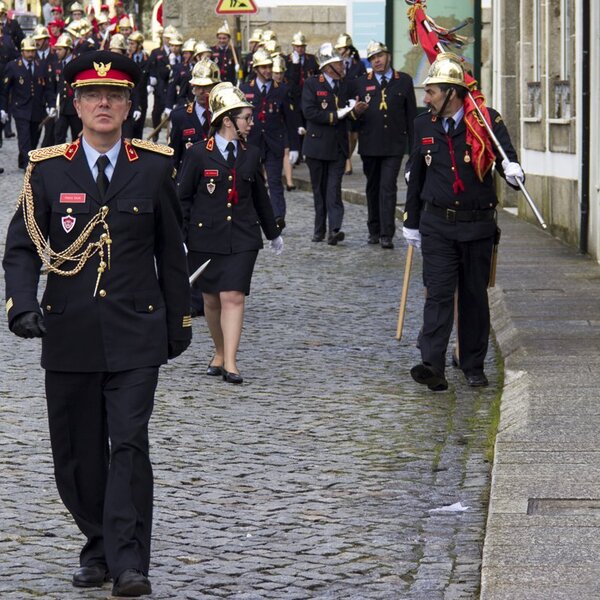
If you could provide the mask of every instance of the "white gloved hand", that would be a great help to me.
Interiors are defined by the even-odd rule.
[[[403,226],[403,235],[409,245],[411,245],[418,249],[421,247],[421,235],[418,229],[411,229]]]
[[[300,57],[298,52],[294,50],[292,53],[291,58],[292,56],[292,63],[294,64],[298,64],[300,61]]]
[[[154,87],[151,85],[147,85],[147,93],[150,95],[154,93]]]
[[[513,186],[518,186],[517,179],[524,181],[524,174],[521,167],[518,163],[509,161],[506,159],[502,161],[502,166],[506,180]]]
[[[404,175],[404,177],[406,184],[408,184],[410,180],[410,171],[406,171]]]
[[[236,74],[240,71],[240,65],[238,64],[236,64],[234,65]]]
[[[172,109],[170,108],[165,108],[164,110],[163,117],[169,117],[172,111]]]
[[[300,126],[297,130],[298,135],[302,136],[306,135],[306,130],[304,127]]]
[[[8,115],[4,110],[0,110],[0,121],[3,125],[4,124],[8,122]]]
[[[138,121],[140,119],[142,115],[141,111],[138,110],[134,110],[132,116],[134,121]]]
[[[149,81],[150,86],[155,87],[157,84],[157,78],[153,76],[150,76]]]
[[[54,118],[57,116],[57,109],[48,107],[46,110],[48,116]]]
[[[347,107],[351,108],[350,109],[354,108],[355,104],[356,104],[356,100],[354,99],[349,99],[347,103]]]
[[[298,160],[299,156],[299,151],[295,150],[290,150],[289,153],[289,161],[291,165],[295,165]]]
[[[270,241],[269,244],[269,249],[276,255],[280,255],[283,251],[284,246],[284,242],[282,237],[281,235],[276,238]]]
[[[174,65],[177,61],[177,57],[172,51],[169,55],[169,63],[170,65]]]
[[[345,107],[347,108],[339,109],[337,111],[337,116],[338,120],[340,120],[344,118],[349,114],[352,109],[349,107]]]

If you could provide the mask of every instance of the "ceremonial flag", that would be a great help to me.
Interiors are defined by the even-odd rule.
[[[495,153],[487,131],[475,106],[475,102],[491,127],[490,117],[486,107],[484,95],[477,87],[477,81],[465,71],[465,82],[468,86],[471,93],[464,100],[464,117],[467,130],[466,135],[466,141],[470,147],[471,161],[477,175],[481,182],[495,161]],[[407,12],[410,23],[409,30],[411,40],[414,45],[420,45],[425,53],[430,63],[434,62],[438,54],[445,52],[442,43],[449,44],[460,47],[466,43],[466,38],[458,35],[452,30],[445,29],[437,25],[424,11],[424,0],[413,0]]]

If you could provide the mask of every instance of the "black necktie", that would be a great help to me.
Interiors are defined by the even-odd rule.
[[[334,79],[333,84],[333,91],[335,95],[338,95],[339,91],[339,85],[336,79],[335,81]]]
[[[236,157],[235,156],[235,145],[231,141],[227,144],[226,148],[227,152],[227,162],[229,167],[233,167],[235,164]]]
[[[447,135],[449,136],[453,135],[455,128],[454,120],[452,117],[448,117],[446,122],[447,124]]]
[[[102,199],[104,199],[107,189],[109,185],[109,181],[105,171],[106,168],[110,162],[106,155],[102,155],[98,157],[96,164],[98,170],[98,174],[96,179],[96,183]]]
[[[27,67],[31,78],[32,77],[33,79],[33,65],[32,61],[29,61]]]
[[[384,75],[382,75],[380,83],[382,89],[386,87],[388,82],[386,76]]]

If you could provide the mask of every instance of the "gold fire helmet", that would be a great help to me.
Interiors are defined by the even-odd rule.
[[[165,39],[170,38],[175,35],[180,35],[178,31],[175,26],[171,25],[167,25],[164,29],[163,34],[163,38]]]
[[[300,31],[297,32],[293,34],[291,45],[295,46],[305,46],[307,45],[306,36]]]
[[[182,52],[188,52],[193,53],[195,52],[195,48],[197,43],[195,39],[191,38],[188,38],[184,43],[182,47]]]
[[[265,42],[263,47],[272,57],[282,55],[283,53],[282,49],[277,40],[270,40]]]
[[[1,0],[0,1],[0,14],[3,14],[7,12],[7,6],[5,2]]]
[[[195,86],[206,86],[221,83],[219,67],[209,58],[204,58],[197,62],[193,68],[192,72],[192,76],[190,81],[190,85]]]
[[[389,54],[389,50],[386,45],[381,42],[375,41],[370,41],[367,47],[366,51],[367,59],[371,60],[371,58],[376,55],[384,52]]]
[[[178,33],[170,36],[168,42],[169,46],[183,46],[183,40],[182,36]]]
[[[212,121],[214,122],[221,116],[228,111],[240,108],[254,108],[252,104],[247,101],[244,94],[239,88],[235,87],[229,82],[223,82],[216,85],[211,91],[209,97],[209,107],[212,114]]]
[[[35,40],[45,39],[50,37],[47,27],[41,24],[37,24],[39,25],[36,25],[32,34],[32,38]]]
[[[204,41],[200,41],[196,44],[194,52],[194,57],[204,54],[212,54],[212,50],[210,46]]]
[[[34,39],[32,37],[28,36],[29,37],[26,37],[21,41],[20,48],[21,51],[25,51],[36,50],[36,47]]]
[[[331,43],[327,42],[322,44],[317,52],[316,57],[320,70],[324,67],[329,64],[337,62],[342,62],[342,58],[338,52]]]
[[[353,41],[351,36],[347,33],[343,33],[339,35],[335,44],[335,48],[339,50],[345,48],[353,46]]]
[[[225,20],[221,26],[217,29],[217,35],[221,34],[225,34],[226,35],[231,36],[231,33],[229,27],[228,22]]]
[[[131,41],[141,45],[144,43],[144,35],[139,31],[133,31],[128,37],[128,41]]]
[[[62,33],[57,39],[54,45],[56,47],[63,48],[67,48],[71,50],[72,50],[73,46],[73,41],[71,37],[67,34]]]
[[[127,45],[126,40],[124,34],[116,33],[111,37],[109,45],[109,50],[113,51],[118,50],[123,51],[125,54],[127,51]]]
[[[252,34],[248,41],[252,43],[258,43],[263,41],[262,39],[263,29],[257,28],[252,32]]]
[[[468,85],[465,82],[463,65],[461,59],[456,55],[452,53],[442,53],[437,55],[436,59],[431,65],[429,69],[427,78],[423,82],[423,86],[442,83],[447,84],[457,85],[468,89]]]
[[[286,71],[286,63],[285,59],[282,55],[278,55],[273,57],[273,73],[285,73]]]
[[[253,68],[261,66],[272,66],[273,62],[271,54],[266,48],[260,47],[252,56],[252,66]]]
[[[264,30],[262,34],[262,41],[265,42],[272,40],[277,40],[277,34],[272,30]]]
[[[70,10],[71,15],[74,12],[79,12],[83,13],[84,11],[84,7],[79,2],[75,2],[71,5]]]

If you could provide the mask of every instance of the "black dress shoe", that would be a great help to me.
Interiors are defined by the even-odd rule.
[[[7,132],[9,133],[4,132],[6,133],[4,134],[6,138],[13,138],[17,135],[13,132]]]
[[[112,594],[114,596],[129,597],[138,597],[144,595],[151,594],[152,591],[149,579],[139,571],[132,569],[127,569],[121,573],[113,585]]]
[[[291,191],[296,190],[296,186],[294,185],[287,185],[286,183],[286,189],[288,192]]]
[[[236,384],[241,384],[243,383],[243,379],[241,375],[237,373],[226,371],[223,367],[222,372],[223,380],[229,383]]]
[[[472,387],[484,387],[490,385],[486,376],[483,372],[477,372],[475,373],[465,373],[465,376],[467,384]]]
[[[380,240],[379,236],[374,234],[370,234],[368,238],[368,244],[373,244],[371,245],[379,244]]]
[[[393,249],[394,245],[391,238],[386,236],[382,236],[380,242],[381,248],[386,249]]]
[[[78,568],[73,574],[72,581],[73,586],[85,588],[96,587],[102,587],[105,582],[109,580],[109,574],[106,566],[98,564],[97,565],[83,566]]]
[[[322,242],[324,239],[324,235],[320,235],[316,234],[312,236],[312,242]]]
[[[448,383],[443,373],[431,365],[425,363],[421,363],[413,367],[410,372],[412,377],[417,383],[425,385],[432,391],[443,391],[448,389]]]
[[[330,245],[337,245],[337,243],[344,240],[345,239],[345,235],[343,231],[338,230],[329,234],[327,242]]]

